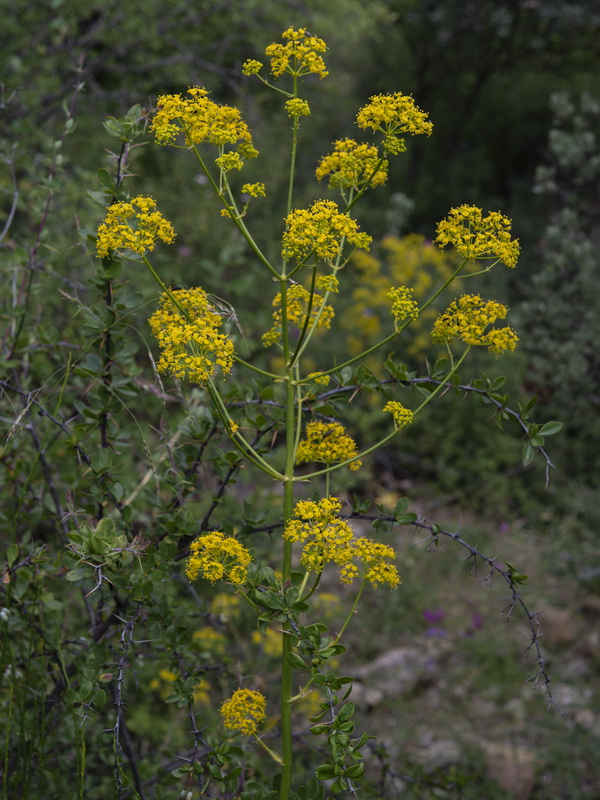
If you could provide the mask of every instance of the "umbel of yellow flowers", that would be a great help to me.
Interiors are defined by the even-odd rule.
[[[170,243],[175,239],[175,233],[173,227],[156,208],[156,203],[151,197],[137,196],[129,202],[114,203],[109,207],[105,218],[98,228],[97,243],[97,253],[99,257],[108,257],[114,251],[130,251],[139,255],[154,249],[155,244],[159,241]]]
[[[295,507],[293,515],[285,527],[284,538],[291,542],[303,542],[303,551],[299,561],[308,571],[321,573],[326,563],[333,562],[338,566],[341,582],[350,584],[358,576],[374,585],[385,584],[393,588],[401,582],[396,567],[390,562],[397,556],[392,548],[364,537],[356,538],[348,523],[337,515],[341,508],[341,501],[333,496],[317,502],[309,501],[299,501]]]
[[[199,287],[185,290],[173,290],[169,294],[163,293],[160,299],[159,307],[149,319],[150,327],[162,350],[162,355],[156,366],[159,371],[168,373],[179,379],[185,378],[200,384],[204,383],[214,376],[219,366],[224,375],[229,373],[233,365],[234,349],[232,339],[218,330],[223,321],[220,315],[209,302],[207,293]],[[171,298],[175,298],[179,306],[174,304]]]

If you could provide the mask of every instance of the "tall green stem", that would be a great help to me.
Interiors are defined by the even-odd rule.
[[[286,266],[284,262],[281,277],[282,317],[282,337],[284,361],[286,365],[286,439],[285,476],[283,487],[284,496],[283,500],[284,524],[291,518],[294,504],[294,462],[296,442],[296,425],[295,414],[296,388],[294,384],[294,370],[290,363],[290,346],[287,319],[287,287]],[[292,728],[291,723],[292,671],[288,659],[292,644],[292,636],[283,632],[282,637],[281,688],[281,731],[283,764],[280,794],[280,800],[289,800],[292,778]],[[298,119],[294,118],[286,217],[290,211],[292,203],[297,141]],[[282,578],[285,589],[289,584],[291,576],[292,548],[291,542],[283,540],[283,550]],[[294,75],[294,96],[297,96],[297,80]]]
[[[292,674],[291,667],[288,661],[288,655],[291,651],[292,637],[284,632],[282,643],[281,703],[281,727],[283,766],[280,796],[281,800],[288,800],[291,788],[292,770],[292,741],[291,718]],[[292,382],[292,376],[290,371],[286,387],[286,455],[284,491],[284,521],[286,522],[291,518],[293,510],[294,494],[293,474],[294,466],[295,436],[295,388]],[[283,545],[283,563],[282,567],[284,588],[289,585],[291,574],[291,565],[292,547],[291,542],[284,540]]]

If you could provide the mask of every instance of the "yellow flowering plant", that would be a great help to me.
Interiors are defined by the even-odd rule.
[[[342,640],[367,590],[400,590],[401,580],[393,545],[382,539],[383,524],[375,525],[371,536],[359,535],[352,524],[363,506],[331,495],[332,484],[346,467],[353,474],[368,466],[372,454],[396,440],[446,389],[458,386],[491,402],[499,419],[513,419],[527,437],[526,459],[538,451],[547,460],[543,439],[558,429],[529,424],[527,412],[512,411],[491,385],[461,384],[458,372],[473,347],[483,346],[496,355],[514,350],[519,339],[511,327],[493,327],[509,313],[503,304],[471,294],[452,299],[444,312],[431,316],[435,302],[466,274],[472,261],[485,262],[484,273],[500,262],[513,269],[520,251],[506,216],[468,206],[455,207],[438,226],[436,244],[454,248],[452,256],[429,254],[437,269],[427,272],[410,263],[410,249],[403,250],[407,267],[401,276],[372,283],[386,318],[365,349],[334,357],[321,343],[340,325],[334,313],[348,286],[349,271],[373,268],[372,239],[356,219],[356,208],[369,191],[387,182],[389,159],[406,151],[408,137],[431,134],[434,126],[412,97],[398,92],[373,96],[357,113],[356,125],[370,140],[339,138],[315,166],[315,174],[339,199],[317,199],[304,209],[293,204],[301,119],[311,116],[309,104],[300,94],[303,79],[326,78],[326,43],[303,28],[290,28],[265,51],[272,77],[261,76],[264,65],[255,59],[244,62],[243,74],[260,80],[283,97],[281,111],[290,126],[290,160],[285,205],[275,223],[277,242],[262,242],[265,232],[253,233],[251,200],[268,196],[268,183],[245,180],[246,161],[258,156],[249,127],[238,109],[213,102],[205,89],[196,85],[179,94],[163,94],[157,100],[149,129],[158,145],[184,149],[212,192],[221,216],[240,233],[256,266],[255,279],[271,305],[272,325],[266,332],[254,332],[264,347],[248,359],[235,312],[201,287],[169,288],[149,259],[156,246],[172,244],[176,232],[149,197],[111,204],[97,232],[97,255],[108,263],[123,257],[143,263],[159,286],[159,298],[148,323],[159,350],[156,371],[174,379],[178,394],[195,398],[194,413],[206,415],[230,446],[220,457],[221,474],[228,472],[199,526],[183,514],[177,518],[185,527],[185,575],[194,593],[219,591],[209,609],[211,624],[195,625],[191,640],[209,656],[223,648],[223,635],[211,625],[226,625],[238,636],[240,606],[255,618],[259,633],[270,636],[269,655],[279,660],[280,679],[277,691],[242,666],[219,709],[227,740],[246,736],[243,753],[257,743],[278,765],[277,781],[263,783],[252,797],[298,798],[295,773],[296,741],[292,713],[314,689],[322,693],[319,708],[310,719],[311,733],[323,739],[315,779],[330,782],[331,792],[356,794],[364,771],[363,751],[369,735],[354,735],[354,705],[348,698],[352,680],[334,669],[345,650]],[[268,512],[252,517],[245,507],[237,519],[214,527],[206,522],[216,513],[229,478],[243,466],[278,486],[278,521],[267,528],[274,539],[266,557],[250,534],[263,530]],[[410,348],[410,326],[427,323],[431,347],[446,357],[419,378],[391,355],[385,362],[385,377],[377,376],[366,366],[389,346]],[[312,603],[317,610],[324,573],[336,569],[346,605],[344,620],[335,631],[311,618]],[[201,791],[214,781],[216,795],[236,796],[246,764],[233,745],[231,773],[213,760]],[[348,432],[357,404],[381,409],[376,435],[366,443]],[[400,504],[379,522],[428,526]],[[77,554],[88,567],[93,555],[79,541]],[[516,572],[495,566],[512,589]],[[263,732],[276,730],[277,745],[266,747]],[[188,775],[205,770],[196,751]],[[173,489],[173,505],[183,506],[181,486]],[[302,797],[324,796],[313,780],[314,795],[304,786]],[[194,424],[189,422],[186,445],[194,439]],[[432,538],[442,535],[439,526],[428,527]],[[190,675],[187,695],[199,683]]]

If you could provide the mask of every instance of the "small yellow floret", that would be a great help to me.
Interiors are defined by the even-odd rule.
[[[392,302],[391,310],[396,322],[400,322],[406,319],[417,319],[419,312],[419,308],[417,303],[413,298],[413,290],[405,286],[393,288],[386,295]]]
[[[260,692],[246,689],[237,689],[231,697],[222,703],[220,709],[220,713],[223,719],[224,726],[229,729],[238,731],[244,735],[254,735],[258,730],[260,724],[266,716],[266,699]]]
[[[263,66],[263,65],[260,61],[253,59],[249,59],[242,65],[242,74],[246,76],[250,76],[259,73]]]
[[[319,276],[316,280],[316,288],[322,291],[326,291],[334,293],[339,293],[339,280],[333,275],[326,275],[324,276]]]
[[[398,430],[410,424],[413,420],[413,412],[406,408],[400,403],[397,401],[390,401],[384,406],[383,411],[392,413],[395,425]]]
[[[430,135],[434,125],[427,119],[428,115],[417,107],[412,97],[399,92],[391,94],[371,96],[369,103],[360,109],[357,116],[357,125],[363,129],[370,128],[384,133],[384,151],[397,155],[406,149],[404,140],[400,134],[416,135],[421,134]]]
[[[314,372],[307,375],[307,380],[312,380],[318,385],[327,386],[332,378],[328,375],[325,375],[319,372]]]
[[[157,241],[162,241],[170,243],[175,239],[175,232],[171,224],[156,209],[156,202],[150,197],[138,196],[127,202],[115,203],[108,208],[105,219],[98,228],[97,245],[97,256],[106,258],[113,250],[128,250],[143,255],[147,250],[152,251]]]
[[[451,209],[447,218],[438,223],[436,241],[441,247],[452,245],[467,259],[496,259],[513,269],[516,265],[520,250],[519,242],[511,238],[511,221],[498,212],[490,212],[485,218],[481,209],[473,206],[464,205]]]
[[[293,117],[310,116],[310,107],[307,101],[298,98],[293,98],[285,102],[285,109],[289,117]]]
[[[240,171],[243,167],[243,161],[238,152],[229,152],[215,159],[215,164],[224,172],[229,172],[235,169]]]
[[[184,97],[180,94],[158,96],[157,109],[151,124],[157,143],[163,145],[177,145],[181,136],[185,147],[206,142],[219,147],[236,145],[240,156],[253,159],[258,153],[252,145],[252,136],[238,109],[230,106],[220,105],[209,99],[207,90],[199,86],[189,87],[187,93],[188,97]]]
[[[271,71],[274,77],[280,77],[285,71],[295,77],[299,77],[310,74],[317,74],[321,79],[328,75],[323,58],[320,54],[326,52],[327,47],[324,41],[307,33],[306,28],[290,28],[283,32],[282,36],[287,42],[283,44],[275,43],[268,46],[265,51],[266,56],[271,59]]]
[[[310,421],[306,427],[306,439],[299,442],[296,455],[296,463],[313,462],[328,464],[341,462],[355,457],[358,453],[356,444],[352,438],[346,434],[344,427],[339,422],[325,423],[317,421]],[[363,465],[359,459],[348,465],[351,470],[357,470]]]
[[[387,159],[382,159],[379,165],[379,154],[376,147],[365,144],[359,144],[355,140],[347,138],[334,142],[334,152],[322,157],[315,173],[318,180],[329,175],[329,188],[352,188],[357,191],[370,179],[369,186],[383,185],[387,181],[388,167]],[[377,172],[373,173],[377,166]]]
[[[242,186],[241,192],[255,198],[262,197],[266,197],[266,189],[265,184],[261,182],[255,183],[247,183]]]
[[[189,581],[193,581],[200,575],[213,583],[219,580],[226,580],[236,586],[242,586],[246,580],[248,567],[252,560],[249,551],[236,539],[217,531],[202,535],[192,542],[190,549],[190,556],[187,562],[185,571]]]
[[[310,305],[310,323],[315,325],[315,330],[328,330],[334,315],[334,310],[332,306],[323,303],[323,297],[314,292],[311,306],[310,302],[311,296],[309,291],[299,284],[295,284],[288,288],[286,299],[287,319],[288,324],[300,328],[304,326],[309,307]],[[272,316],[273,320],[273,327],[262,336],[262,340],[265,347],[281,341],[282,337],[282,326],[281,293],[277,293],[272,304],[275,309]]]
[[[464,295],[452,302],[446,311],[441,314],[435,321],[431,336],[433,341],[439,343],[448,343],[456,338],[471,346],[487,346],[490,351],[499,354],[505,351],[513,351],[516,347],[519,338],[511,327],[507,326],[500,329],[486,329],[498,320],[504,320],[509,310],[504,305],[495,301],[483,301],[479,295]]]
[[[162,350],[162,355],[157,365],[158,371],[170,374],[179,379],[185,378],[193,382],[202,383],[213,377],[219,366],[223,374],[228,374],[232,369],[234,352],[233,343],[228,335],[217,332],[223,321],[221,316],[209,303],[207,293],[199,287],[185,290],[175,290],[171,292],[186,313],[186,317],[165,292],[161,297],[159,307],[149,319],[150,327]]]
[[[318,502],[308,501],[298,501],[291,518],[286,525],[283,538],[292,542],[303,542],[303,550],[300,560],[302,565],[309,571],[321,573],[326,563],[334,563],[338,566],[341,583],[351,583],[355,577],[361,577],[374,585],[385,584],[395,588],[401,581],[394,565],[388,562],[396,557],[392,548],[363,537],[355,539],[352,530],[346,521],[337,516],[342,506],[339,498],[329,497]],[[357,565],[355,561],[362,563],[362,568]]]
[[[309,209],[293,209],[286,219],[286,229],[283,236],[282,256],[286,260],[294,260],[301,262],[314,253],[317,258],[330,262],[339,254],[343,238],[356,247],[368,249],[372,240],[368,234],[359,232],[359,225],[346,213],[341,213],[335,201],[315,201]]]

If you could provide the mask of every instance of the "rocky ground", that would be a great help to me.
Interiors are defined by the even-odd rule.
[[[392,782],[399,797],[435,797],[426,793],[411,795],[411,785],[393,765],[411,763],[416,770],[427,776],[451,775],[453,770],[487,783],[486,798],[533,800],[600,798],[600,594],[585,578],[585,558],[579,564],[572,548],[566,552],[523,522],[501,523],[472,519],[460,525],[462,536],[501,564],[507,559],[529,576],[521,596],[540,624],[539,643],[551,681],[551,698],[544,687],[527,679],[537,672],[527,617],[516,608],[507,623],[507,587],[497,580],[490,585],[484,568],[473,573],[463,551],[452,541],[431,550],[421,536],[400,528],[393,541],[399,548],[403,584],[395,594],[371,592],[356,619],[347,657],[358,665],[347,672],[357,677],[353,694],[366,729],[385,744]],[[482,797],[467,790],[457,797]]]

